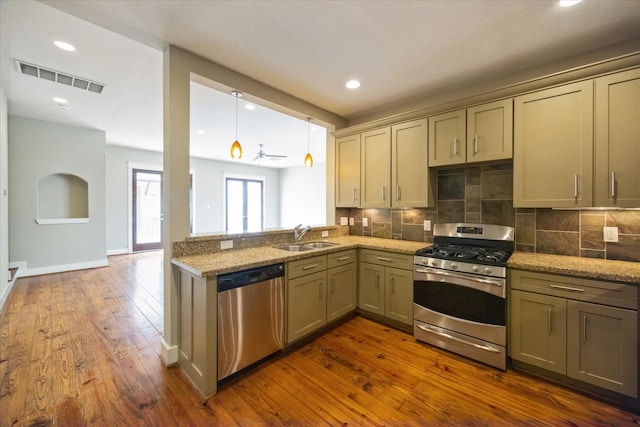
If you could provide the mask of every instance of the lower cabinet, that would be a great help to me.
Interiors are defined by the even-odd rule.
[[[359,277],[359,286],[358,305],[360,309],[386,317],[409,325],[413,325],[413,263],[412,256],[373,250],[361,250],[361,257]]]
[[[291,343],[312,333],[328,323],[341,317],[355,310],[356,305],[357,283],[356,256],[355,250],[348,250],[325,255],[289,262],[286,267],[287,283],[287,343]]]
[[[510,352],[512,359],[631,397],[638,398],[638,335],[637,286],[516,270],[511,270],[510,310]]]

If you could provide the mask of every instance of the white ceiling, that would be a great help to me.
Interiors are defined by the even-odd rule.
[[[450,91],[472,90],[482,84],[502,85],[575,66],[586,59],[593,61],[640,50],[640,0],[587,0],[571,8],[560,8],[555,0],[526,0],[336,1],[332,0],[292,1],[247,0],[243,1],[102,1],[60,0],[39,2],[5,0],[0,3],[2,84],[9,97],[9,113],[106,130],[108,143],[162,150],[162,50],[171,43],[344,117],[354,121]],[[228,159],[228,149],[235,136],[234,97],[192,84],[192,155]],[[260,107],[252,112],[240,109],[238,137],[247,151],[257,151],[260,142],[268,153],[290,155],[288,160],[301,158],[306,151],[307,123],[300,117],[292,120]],[[107,84],[102,96],[15,73],[11,63],[13,57]],[[50,43],[58,38],[70,42],[79,49],[73,53],[62,52]],[[62,110],[51,101],[53,95],[67,98],[72,110]],[[363,86],[355,92],[343,86],[352,77],[361,80]],[[281,168],[288,162],[263,162]],[[314,144],[316,132],[311,132],[312,153]],[[204,129],[205,135],[196,134],[195,129]]]

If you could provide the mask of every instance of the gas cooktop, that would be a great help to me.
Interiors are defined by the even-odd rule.
[[[447,260],[468,262],[486,265],[506,266],[507,260],[511,255],[511,251],[489,248],[473,246],[447,244],[443,245],[435,244],[433,246],[421,249],[416,252],[416,256],[422,256]]]

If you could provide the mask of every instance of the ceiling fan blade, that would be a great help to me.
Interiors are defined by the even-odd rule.
[[[265,157],[276,158],[287,158],[287,155],[277,155],[269,154],[265,154]]]
[[[251,160],[254,161],[255,161],[259,159],[260,157],[260,155],[257,155],[256,157]]]

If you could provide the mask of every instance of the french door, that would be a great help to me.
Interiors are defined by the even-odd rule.
[[[162,171],[139,169],[132,169],[132,248],[133,252],[162,249],[162,218],[161,214],[162,202]]]
[[[264,217],[263,211],[264,201],[264,181],[254,179],[232,178],[225,178],[226,210],[226,232],[231,233],[254,232],[263,230]]]

